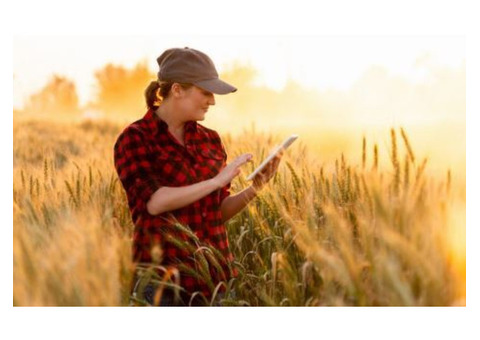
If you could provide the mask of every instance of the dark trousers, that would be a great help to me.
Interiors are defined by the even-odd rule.
[[[155,289],[152,285],[148,284],[144,290],[144,297],[148,304],[152,306],[207,306],[206,302],[203,298],[199,297],[192,299],[190,295],[185,294],[181,294],[175,295],[174,291],[170,289],[164,289],[162,293],[161,297],[157,304],[155,302]],[[225,296],[224,292],[219,292],[216,296],[212,306],[222,306],[221,301]]]
[[[155,295],[156,291],[153,285],[149,284],[145,287],[144,292],[144,297],[147,302],[152,306],[186,306],[185,300],[185,296],[179,295],[175,296],[175,292],[170,289],[164,289],[161,296],[159,301],[155,304]]]

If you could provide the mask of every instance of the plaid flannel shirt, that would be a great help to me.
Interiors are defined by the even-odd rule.
[[[160,246],[163,256],[161,265],[187,269],[181,271],[180,285],[190,294],[196,291],[202,292],[207,298],[211,296],[211,288],[204,279],[196,277],[199,271],[198,256],[198,248],[207,244],[218,250],[217,264],[207,266],[213,285],[237,275],[236,270],[231,266],[233,256],[230,250],[225,226],[222,221],[221,203],[229,194],[230,185],[209,194],[200,200],[182,208],[154,216],[148,213],[146,205],[152,194],[162,186],[174,187],[187,186],[212,178],[225,166],[227,157],[218,133],[192,121],[185,124],[185,146],[181,145],[168,130],[168,125],[157,116],[152,110],[148,110],[144,117],[128,126],[119,136],[114,147],[114,162],[120,180],[125,190],[134,225],[133,246],[134,262],[152,263],[152,248]],[[190,229],[184,230],[175,226],[174,220]]]

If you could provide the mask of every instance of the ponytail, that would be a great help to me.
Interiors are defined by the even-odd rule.
[[[160,82],[156,80],[151,82],[145,90],[144,93],[147,107],[150,109],[155,110],[159,107],[164,99],[168,97],[172,86],[175,82]],[[193,84],[180,84],[185,90],[191,87]]]

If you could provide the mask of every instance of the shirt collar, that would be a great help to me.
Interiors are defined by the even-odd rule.
[[[158,117],[153,110],[149,109],[143,118],[149,130],[150,130],[153,135],[155,135],[159,132],[164,131],[168,128],[167,124]]]
[[[185,131],[192,132],[196,132],[197,130],[197,122],[195,121],[187,121],[185,125]]]
[[[158,133],[164,132],[168,130],[168,126],[166,122],[161,119],[153,110],[149,109],[144,117],[145,120],[149,128],[155,136]],[[195,121],[189,121],[185,123],[185,131],[188,132],[197,132],[197,122]]]

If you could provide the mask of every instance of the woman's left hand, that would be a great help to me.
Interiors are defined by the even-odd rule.
[[[256,192],[257,191],[261,190],[266,183],[273,177],[277,170],[281,159],[283,155],[283,152],[281,152],[275,156],[267,165],[264,169],[253,178],[253,183],[252,185]]]

